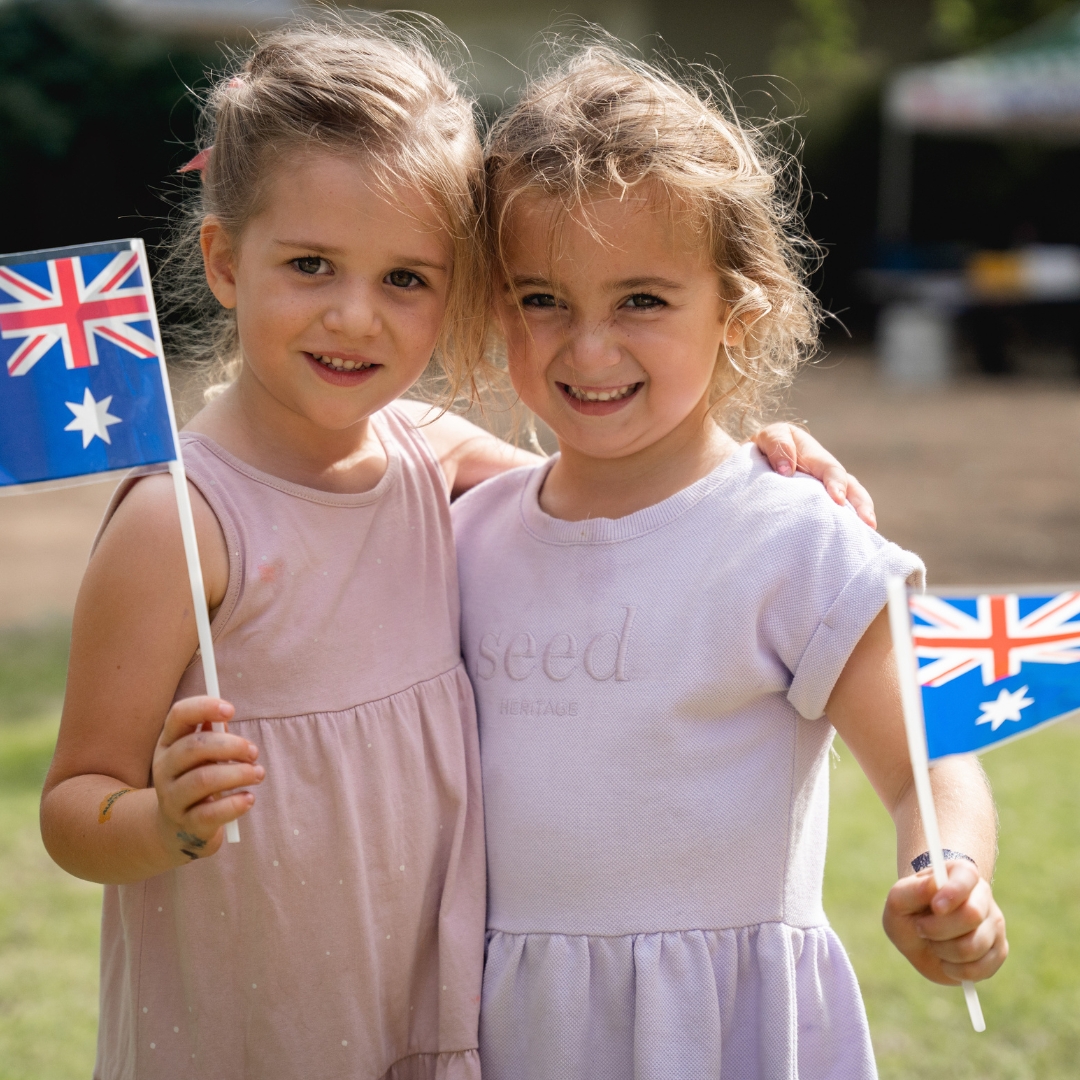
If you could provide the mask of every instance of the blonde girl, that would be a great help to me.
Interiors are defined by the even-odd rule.
[[[206,278],[223,316],[203,333],[232,364],[235,380],[187,425],[183,438],[225,702],[205,697],[174,505],[164,478],[150,477],[120,488],[94,551],[78,601],[62,729],[42,803],[42,831],[53,858],[75,875],[105,883],[98,1078],[119,1078],[477,1077],[476,1031],[485,903],[483,838],[473,698],[459,655],[457,590],[446,494],[510,464],[514,451],[451,415],[418,433],[413,408],[394,402],[418,380],[435,350],[452,385],[466,381],[484,319],[486,273],[475,235],[483,181],[472,108],[419,33],[385,19],[356,26],[293,27],[266,36],[208,100],[209,140],[196,215]],[[258,787],[258,812],[246,817],[241,844],[220,850],[223,825],[251,808]],[[227,735],[198,728],[218,718],[232,721]]]
[[[713,97],[605,47],[591,47],[534,84],[495,125],[487,146],[488,212],[497,251],[497,297],[511,378],[520,397],[559,437],[555,459],[493,478],[454,505],[463,606],[462,643],[479,711],[489,879],[488,943],[479,1046],[486,1080],[867,1080],[876,1075],[867,1022],[852,968],[822,909],[830,744],[839,731],[895,820],[899,879],[885,903],[885,931],[920,973],[943,984],[991,976],[1007,955],[1004,921],[991,893],[996,821],[987,785],[974,761],[952,760],[933,772],[944,837],[953,858],[948,885],[936,892],[925,859],[883,607],[891,574],[922,582],[919,558],[888,543],[810,482],[777,478],[754,448],[732,440],[816,343],[817,309],[804,283],[797,219],[786,201],[776,155]]]
[[[105,884],[98,1078],[296,1079],[478,1077],[477,1024],[484,939],[485,879],[474,699],[459,655],[459,601],[447,495],[531,457],[447,413],[418,430],[422,406],[401,400],[437,353],[449,392],[468,384],[482,351],[490,275],[478,237],[483,192],[481,153],[471,103],[450,78],[424,32],[388,18],[292,26],[263,37],[232,75],[216,83],[207,106],[207,146],[193,164],[203,168],[193,214],[196,255],[217,314],[190,328],[189,350],[223,363],[231,383],[188,424],[182,435],[225,702],[205,696],[173,495],[166,477],[149,476],[118,490],[100,535],[76,607],[70,673],[58,745],[42,801],[42,831],[50,853],[70,873]],[[222,825],[259,806],[245,819],[241,844],[222,849]],[[835,465],[810,447],[811,464],[842,489],[847,482]],[[770,444],[778,458],[794,459],[791,432],[780,428]],[[203,724],[231,720],[229,733],[213,734]]]

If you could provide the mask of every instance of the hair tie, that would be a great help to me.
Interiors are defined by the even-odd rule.
[[[195,171],[201,173],[207,167],[213,147],[212,145],[200,151],[191,159],[176,171],[181,174]]]

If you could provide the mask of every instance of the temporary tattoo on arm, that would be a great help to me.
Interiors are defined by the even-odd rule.
[[[200,858],[197,852],[206,846],[206,841],[196,836],[185,831],[181,830],[176,833],[177,838],[188,847],[182,847],[181,852],[193,860]],[[189,850],[194,847],[195,851]]]
[[[102,824],[110,820],[112,808],[115,802],[122,796],[135,789],[122,789],[107,796],[102,802],[99,808],[98,824]]]

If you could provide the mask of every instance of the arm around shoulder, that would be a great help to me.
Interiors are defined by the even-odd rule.
[[[428,440],[443,470],[449,490],[454,497],[461,494],[487,479],[518,467],[538,464],[542,459],[537,455],[517,448],[460,416],[448,411],[440,412],[438,407],[407,399],[399,399],[396,403]]]

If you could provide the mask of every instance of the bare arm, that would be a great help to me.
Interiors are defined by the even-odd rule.
[[[451,411],[440,413],[437,407],[407,399],[399,399],[396,403],[423,432],[442,466],[452,496],[459,495],[485,480],[517,467],[538,464],[543,458],[515,447]]]
[[[896,825],[898,882],[889,893],[883,921],[890,939],[921,973],[933,981],[949,984],[987,978],[1001,966],[1008,952],[1004,920],[990,886],[996,858],[996,815],[985,777],[974,758],[949,759],[931,770],[931,781],[944,846],[969,855],[976,863],[950,862],[948,885],[937,891],[929,871],[915,876],[910,863],[927,848],[919,813],[908,754],[887,614],[883,611],[872,623],[853,652],[830,697],[826,713],[867,776]]]
[[[225,733],[195,732],[195,723],[229,719],[233,708],[214,699],[191,699],[206,705],[169,712],[176,687],[198,644],[171,477],[154,475],[141,480],[119,506],[88,566],[76,604],[66,696],[57,746],[42,795],[41,822],[44,844],[58,864],[76,876],[104,883],[135,882],[214,851],[221,843],[220,826],[249,808],[253,796],[243,793],[214,801],[215,793],[260,781],[262,770],[253,765],[257,751],[244,739]],[[209,606],[219,606],[228,584],[228,554],[218,521],[197,491],[190,487]]]

